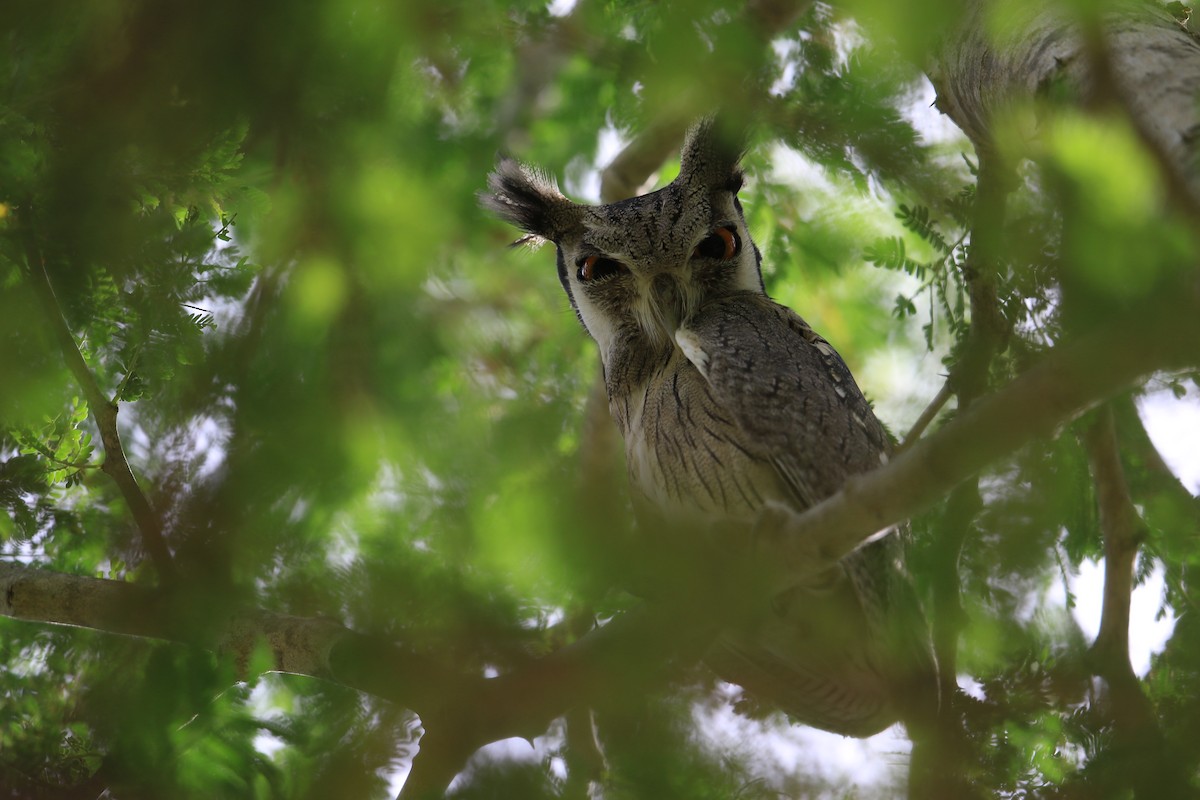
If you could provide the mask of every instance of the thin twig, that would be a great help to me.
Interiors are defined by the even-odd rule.
[[[117,423],[118,405],[105,395],[88,366],[64,318],[39,249],[28,230],[25,236],[27,272],[33,288],[42,303],[46,318],[58,341],[65,362],[81,387],[100,434],[105,453],[102,469],[115,482],[132,514],[147,551],[165,582],[174,575],[174,566],[162,532],[161,521],[138,484],[129,466],[120,437]]]
[[[896,449],[897,453],[905,450],[921,437],[923,433],[932,422],[954,393],[949,381],[945,381],[935,396],[926,407],[905,436],[902,442]]]

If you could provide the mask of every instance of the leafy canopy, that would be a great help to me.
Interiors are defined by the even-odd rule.
[[[0,108],[0,545],[4,561],[149,586],[164,583],[124,488],[107,473],[97,413],[115,403],[124,452],[166,540],[183,591],[175,620],[200,632],[246,606],[331,620],[429,654],[467,674],[502,673],[580,637],[594,620],[633,607],[628,515],[615,460],[589,472],[587,413],[596,360],[556,283],[550,255],[505,251],[514,233],[483,217],[474,200],[498,148],[546,166],[576,198],[597,200],[596,170],[638,133],[720,103],[752,122],[744,202],[773,296],[793,306],[840,349],[892,428],[901,434],[969,351],[977,164],[960,139],[930,141],[914,108],[925,84],[907,58],[926,51],[953,12],[948,4],[855,2],[846,8],[797,4],[791,21],[724,0],[580,2],[566,13],[532,2],[286,2],[166,4],[125,0],[79,4],[67,18],[49,4],[14,0],[5,8]],[[339,685],[283,674],[240,683],[233,659],[193,647],[0,617],[0,788],[12,798],[108,788],[117,797],[377,797],[412,755],[420,727],[409,711]],[[958,665],[989,701],[968,731],[983,753],[973,779],[1005,797],[1093,780],[1123,764],[1109,718],[1086,690],[1083,637],[1068,614],[1043,602],[1048,588],[1104,552],[1080,426],[1031,445],[984,476],[954,577],[964,599]],[[1037,155],[1045,166],[1010,199],[992,287],[1007,346],[984,368],[983,386],[1001,386],[1072,329],[1154,294],[1197,260],[1195,231],[1161,209],[1162,184],[1152,160],[1121,118],[1061,115],[1035,152],[1015,137],[1011,159]],[[697,735],[695,704],[721,705],[710,675],[695,667],[671,691],[617,699],[598,719],[611,796],[763,797],[821,789],[813,775],[758,768]],[[1137,579],[1162,564],[1178,627],[1141,686],[1184,774],[1196,774],[1200,641],[1190,608],[1197,506],[1156,458],[1129,397],[1115,404],[1125,469],[1144,523]],[[565,759],[566,770],[479,761],[458,790],[464,796],[576,796],[587,761],[558,724],[540,751]],[[936,613],[943,608],[945,531],[958,512],[948,505],[917,521],[913,579]],[[105,402],[90,401],[55,329],[60,319]],[[268,672],[273,656],[260,648],[248,673]]]

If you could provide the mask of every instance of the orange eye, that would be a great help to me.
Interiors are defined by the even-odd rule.
[[[693,257],[709,258],[723,261],[727,261],[735,257],[740,251],[740,239],[734,228],[723,226],[717,228],[696,246],[693,252]]]
[[[580,282],[587,282],[606,278],[619,273],[627,269],[621,263],[611,259],[596,255],[591,255],[577,260],[577,266],[578,270],[577,275]]]

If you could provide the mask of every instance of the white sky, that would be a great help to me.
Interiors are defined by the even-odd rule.
[[[1150,393],[1139,401],[1139,408],[1148,432],[1156,447],[1173,472],[1193,495],[1200,494],[1200,392],[1193,385],[1183,399],[1176,399],[1171,391],[1165,389]]]

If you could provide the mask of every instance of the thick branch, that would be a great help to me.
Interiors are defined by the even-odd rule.
[[[1106,691],[1100,707],[1111,717],[1116,733],[1112,754],[1122,766],[1116,772],[1131,783],[1137,798],[1194,796],[1188,777],[1165,741],[1153,708],[1134,673],[1129,660],[1130,605],[1137,552],[1145,533],[1144,525],[1133,503],[1121,464],[1114,415],[1108,403],[1099,410],[1096,420],[1083,434],[1095,485],[1105,556],[1105,578],[1100,630],[1091,649],[1097,674],[1104,679]]]
[[[19,619],[84,627],[116,633],[167,639],[173,639],[173,631],[167,620],[162,617],[156,604],[150,602],[154,593],[147,587],[121,582],[60,573],[36,568],[13,562],[0,562],[0,614]]]
[[[688,604],[631,612],[564,648],[495,680],[463,676],[387,642],[353,633],[335,623],[252,611],[234,616],[219,634],[219,641],[198,644],[248,653],[253,641],[269,641],[277,669],[331,679],[411,707],[446,744],[428,743],[446,750],[442,774],[423,787],[430,792],[444,789],[445,770],[456,769],[477,746],[508,736],[534,736],[566,709],[596,702],[617,693],[643,690],[667,678],[673,665],[698,660],[720,616],[691,598]],[[1150,319],[1115,320],[1105,329],[1053,350],[1039,365],[876,472],[853,480],[843,491],[799,517],[785,553],[788,575],[777,577],[780,586],[828,566],[869,536],[933,503],[957,483],[1037,435],[1046,435],[1091,404],[1153,370],[1174,368],[1200,360],[1200,319],[1194,304],[1161,305]],[[171,624],[151,590],[125,583],[53,574],[16,564],[0,565],[0,614],[180,640],[180,629]]]
[[[689,614],[696,601],[628,613],[567,646],[499,678],[489,680],[463,675],[433,660],[404,650],[389,641],[357,633],[329,619],[299,617],[252,609],[238,612],[201,634],[180,623],[163,591],[121,581],[65,574],[13,562],[0,562],[0,615],[30,621],[84,627],[114,633],[173,641],[233,654],[243,675],[254,648],[263,641],[272,649],[274,670],[326,679],[402,704],[422,715],[437,718],[474,709],[475,747],[505,736],[540,734],[548,723],[567,708],[661,680],[670,668],[671,655],[690,650],[694,662],[711,633],[710,613]]]
[[[1104,328],[1052,349],[1040,363],[1000,391],[981,400],[934,435],[918,443],[875,472],[849,480],[843,490],[796,518],[780,557],[786,567],[779,576],[780,590],[830,566],[869,537],[931,506],[957,484],[1036,437],[1046,436],[1091,406],[1154,371],[1176,369],[1200,362],[1200,316],[1195,302],[1161,301],[1153,310],[1111,320]]]
[[[1195,101],[1200,80],[1200,44],[1157,4],[1137,3],[1105,15],[1095,30],[1103,30],[1108,75],[1099,74],[1082,26],[1059,6],[1028,4],[998,15],[990,14],[993,2],[973,0],[944,43],[928,73],[938,92],[937,104],[969,137],[981,153],[993,150],[994,120],[1015,102],[1039,97],[1063,87],[1083,104],[1092,101],[1108,76],[1129,108],[1134,125],[1155,145],[1151,148],[1171,165],[1173,173],[1190,186],[1193,199],[1200,196],[1200,136],[1200,106]],[[1003,17],[1002,30],[987,22]]]
[[[85,627],[115,633],[168,640],[232,654],[243,677],[255,647],[264,644],[271,650],[274,670],[333,681],[393,701],[416,712],[435,737],[421,746],[424,754],[444,750],[443,759],[425,759],[421,774],[438,773],[429,780],[416,780],[405,796],[439,795],[470,754],[488,742],[512,736],[533,737],[543,732],[552,720],[570,708],[582,708],[624,693],[643,691],[666,680],[676,665],[696,662],[713,634],[716,615],[696,612],[695,601],[627,613],[570,645],[499,678],[489,680],[463,674],[387,641],[352,631],[333,621],[252,610],[237,612],[203,636],[179,622],[160,590],[118,581],[64,574],[10,562],[0,564],[0,615],[37,622]]]
[[[546,88],[556,80],[563,66],[573,54],[595,60],[605,42],[590,33],[587,18],[592,3],[588,0],[580,0],[568,15],[553,22],[535,36],[521,42],[514,56],[515,75],[510,92],[499,105],[496,117],[497,126],[507,139],[513,131],[522,127],[527,117],[535,111]],[[443,72],[447,75],[456,74],[452,66]]]
[[[29,279],[44,308],[46,317],[58,341],[65,362],[81,387],[100,435],[105,454],[102,468],[117,485],[133,516],[147,550],[162,578],[169,579],[174,573],[172,560],[163,535],[160,519],[136,481],[125,455],[117,424],[118,405],[106,396],[88,367],[65,320],[41,256],[35,244],[27,238],[26,251]]]
[[[1143,526],[1131,499],[1119,456],[1113,414],[1110,407],[1106,405],[1099,410],[1097,420],[1086,433],[1084,441],[1087,451],[1095,484],[1105,556],[1105,577],[1100,630],[1092,649],[1103,664],[1105,671],[1116,670],[1129,676],[1133,675],[1129,657],[1129,627],[1134,568],[1138,547],[1144,536]]]
[[[714,637],[721,619],[715,598],[691,597],[687,601],[642,608],[625,614],[570,645],[496,679],[479,681],[456,696],[454,703],[421,718],[427,731],[421,743],[422,751],[400,796],[404,800],[439,797],[470,754],[488,742],[515,736],[530,738],[541,734],[553,720],[569,709],[592,708],[614,698],[644,692],[665,682],[678,666],[697,662]]]
[[[1151,87],[1150,95],[1162,91],[1161,87],[1141,85],[1127,81],[1119,72],[1118,60],[1127,68],[1131,55],[1149,43],[1150,38],[1140,26],[1131,25],[1129,30],[1119,29],[1109,33],[1094,24],[1088,32],[1087,51],[1095,88],[1093,102],[1097,107],[1114,106],[1126,117],[1149,155],[1153,158],[1172,204],[1185,211],[1194,219],[1200,219],[1200,167],[1195,133],[1200,126],[1200,114],[1194,114],[1181,120],[1174,116],[1162,121],[1153,114],[1163,109],[1161,100],[1156,108],[1149,107],[1139,96]],[[1193,108],[1200,97],[1192,80],[1200,78],[1200,47],[1189,37],[1191,47],[1184,49],[1176,41],[1168,48],[1170,57],[1179,59],[1181,69],[1172,70],[1172,78],[1182,73],[1186,80],[1169,88],[1168,101],[1191,102]],[[1182,137],[1171,126],[1185,125]]]
[[[163,591],[125,582],[59,573],[11,562],[0,562],[0,615],[37,622],[85,627],[114,633],[172,641],[232,654],[241,676],[245,677],[253,649],[264,642],[273,656],[273,670],[330,680],[388,699],[420,713],[447,696],[453,696],[465,679],[443,666],[388,642],[349,630],[334,621],[253,610],[241,611],[202,633],[184,623],[172,610],[173,604]]]
[[[634,196],[654,172],[659,169],[667,158],[677,152],[687,128],[697,114],[713,110],[713,106],[696,107],[685,102],[680,107],[662,113],[601,172],[601,201],[611,203]],[[764,46],[802,15],[811,4],[811,0],[749,0],[745,7],[745,24]],[[768,87],[760,86],[751,90],[760,107],[766,104]],[[752,99],[743,97],[734,114],[754,106]],[[712,103],[712,98],[705,98],[702,103]]]
[[[959,414],[964,413],[990,388],[988,379],[995,355],[1004,349],[1012,327],[1001,311],[997,291],[997,275],[1000,265],[1000,234],[1005,224],[1006,200],[1011,182],[1008,175],[995,158],[985,154],[980,159],[979,178],[972,215],[971,246],[964,274],[970,298],[971,324],[962,353],[947,382],[957,396]],[[960,483],[951,494],[944,515],[935,530],[937,556],[932,577],[934,599],[933,636],[943,696],[952,697],[956,688],[958,638],[966,617],[962,604],[958,564],[975,516],[982,506],[977,478]]]
[[[678,150],[691,120],[687,117],[669,116],[656,121],[626,146],[601,173],[601,200],[605,203],[611,203],[634,196],[653,173],[660,168],[667,158]]]

